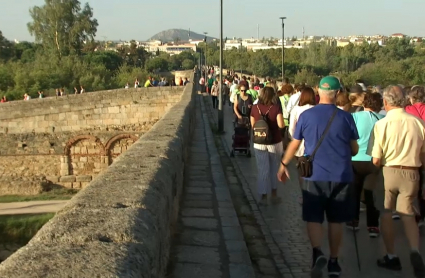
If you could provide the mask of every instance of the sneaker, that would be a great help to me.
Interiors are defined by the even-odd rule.
[[[389,255],[385,255],[382,259],[378,259],[377,262],[378,267],[385,268],[391,270],[400,271],[402,268],[400,260],[398,257],[394,257],[391,259],[387,256]]]
[[[322,273],[323,269],[326,265],[327,264],[327,260],[322,251],[317,249],[313,249],[313,265],[311,271],[311,277],[314,278],[318,277],[316,278],[322,277]]]
[[[329,277],[339,277],[341,274],[341,268],[339,264],[337,259],[334,259],[333,262],[331,258],[328,262],[328,273]]]
[[[419,228],[424,226],[425,224],[424,220],[420,215],[416,215],[416,221]]]
[[[358,231],[359,229],[359,222],[358,220],[354,220],[350,222],[348,222],[346,223],[346,227],[351,230]]]
[[[395,210],[392,215],[392,219],[395,220],[399,220],[400,218],[400,217]]]
[[[425,277],[425,266],[421,256],[418,251],[412,251],[410,255],[410,260],[416,277]]]
[[[377,227],[368,227],[369,237],[372,238],[376,238],[378,237],[380,233],[380,229]]]

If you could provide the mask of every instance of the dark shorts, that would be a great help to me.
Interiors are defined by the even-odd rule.
[[[302,188],[303,200],[302,212],[304,222],[323,223],[325,214],[328,222],[333,223],[342,223],[352,221],[355,214],[355,193],[354,186],[349,183],[323,182],[304,180]]]

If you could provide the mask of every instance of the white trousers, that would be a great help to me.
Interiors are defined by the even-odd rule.
[[[283,147],[282,142],[272,145],[266,145],[254,144],[254,148],[257,165],[257,178],[258,194],[263,195],[267,194],[273,189],[277,189],[279,182],[277,178],[277,174],[282,156],[283,152]]]

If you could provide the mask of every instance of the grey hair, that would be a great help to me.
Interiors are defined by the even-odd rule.
[[[413,86],[410,91],[408,96],[412,101],[412,103],[418,103],[416,102],[424,103],[425,101],[425,88],[422,86]]]
[[[406,99],[404,91],[400,86],[396,85],[391,85],[387,87],[386,87],[383,92],[383,99],[387,102],[389,106],[396,107],[404,107]]]
[[[336,97],[337,92],[338,94],[338,90],[324,90],[319,88],[318,91],[319,95],[324,95],[328,97],[328,98],[335,99]]]

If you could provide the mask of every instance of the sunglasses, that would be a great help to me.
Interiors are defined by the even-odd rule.
[[[239,90],[242,92],[246,92],[246,90]]]

